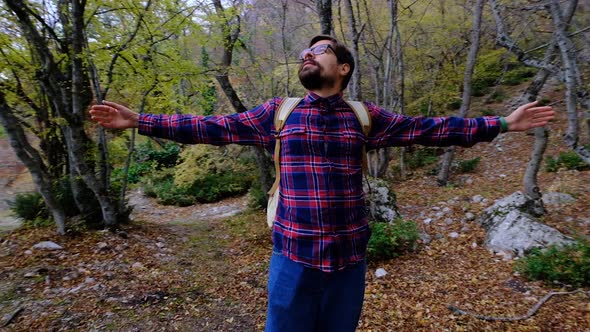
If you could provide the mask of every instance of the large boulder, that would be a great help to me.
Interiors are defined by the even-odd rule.
[[[391,222],[400,217],[400,213],[396,204],[396,197],[394,192],[389,189],[387,182],[380,179],[369,178],[369,180],[364,182],[364,188],[367,195],[367,203],[370,214],[369,216],[371,220],[379,222]]]
[[[545,248],[551,245],[565,245],[575,242],[572,238],[566,236],[555,229],[541,223],[533,216],[528,211],[533,203],[527,202],[527,197],[519,191],[507,197],[499,200],[493,205],[487,208],[478,219],[478,223],[486,230],[486,235],[485,244],[487,248],[495,252],[503,254],[510,257],[515,256],[522,256],[534,248]]]

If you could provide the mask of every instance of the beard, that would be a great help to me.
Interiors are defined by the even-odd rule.
[[[300,67],[298,75],[301,83],[308,90],[318,90],[324,88],[333,86],[335,84],[335,80],[333,78],[322,76],[322,69],[320,65],[316,62],[312,60],[306,60]],[[304,65],[311,63],[310,67]]]

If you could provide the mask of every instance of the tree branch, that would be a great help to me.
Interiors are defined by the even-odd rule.
[[[525,320],[535,315],[542,305],[548,301],[552,297],[558,295],[569,295],[573,294],[580,293],[590,296],[590,291],[576,290],[569,292],[551,292],[546,295],[540,300],[528,311],[526,315],[521,316],[507,317],[502,317],[488,316],[477,314],[462,310],[454,306],[450,305],[448,307],[453,313],[461,315],[471,316],[478,319],[488,321],[514,321]]]

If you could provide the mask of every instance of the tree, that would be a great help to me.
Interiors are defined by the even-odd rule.
[[[20,0],[5,0],[4,3],[15,16],[16,22],[31,54],[36,70],[36,80],[42,95],[46,97],[49,107],[59,119],[56,123],[60,130],[67,148],[68,162],[75,176],[83,179],[83,186],[71,186],[75,200],[81,211],[86,213],[85,217],[90,218],[91,206],[98,206],[105,226],[115,226],[120,216],[117,207],[104,184],[95,175],[95,162],[91,148],[94,145],[84,131],[85,113],[92,99],[87,65],[84,61],[85,41],[85,24],[84,19],[85,1],[57,1],[57,26],[52,26],[50,22],[40,15],[34,5]],[[19,102],[10,105],[6,104],[5,108],[10,108],[14,114],[18,105],[27,100],[27,96],[21,96]],[[92,196],[85,195],[85,186],[92,191]],[[46,203],[51,210],[53,204],[47,199]],[[65,227],[59,226],[58,231],[63,234]],[[13,82],[18,82],[18,76],[12,76]],[[38,110],[38,106],[30,106],[34,110]],[[45,179],[41,182],[48,182],[52,179]],[[22,155],[23,150],[16,153]],[[44,188],[38,187],[39,192]],[[21,145],[16,149],[23,149]],[[44,194],[44,198],[49,196]]]
[[[315,0],[317,10],[320,21],[321,30],[321,34],[332,35],[334,30],[333,28],[332,13],[332,0]]]
[[[471,82],[480,45],[480,33],[483,9],[485,2],[484,0],[477,0],[474,6],[473,25],[470,50],[467,60],[463,82],[463,91],[461,99],[462,100],[458,117],[464,117],[467,115],[471,102]],[[442,186],[446,185],[448,181],[451,165],[454,157],[455,147],[447,148],[442,160],[441,167],[437,179],[438,184]]]
[[[236,112],[244,112],[248,110],[239,97],[229,79],[228,73],[232,63],[233,52],[241,30],[240,19],[239,14],[231,14],[225,10],[220,0],[213,0],[213,4],[217,15],[220,20],[221,24],[223,43],[222,55],[218,73],[216,78],[227,98]],[[271,163],[264,149],[260,147],[255,147],[256,158],[260,173],[260,181],[261,189],[265,192],[269,191],[272,185],[272,178],[270,175]]]

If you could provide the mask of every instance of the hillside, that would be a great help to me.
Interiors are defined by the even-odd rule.
[[[212,214],[230,214],[244,207],[245,197],[211,205],[176,208],[158,206],[152,199],[135,197],[134,223],[117,232],[98,232],[61,238],[51,229],[23,229],[0,235],[0,315],[16,314],[5,330],[10,331],[143,331],[166,330],[193,331],[260,331],[264,325],[266,300],[265,288],[271,242],[262,212],[248,212],[228,218],[213,218]],[[564,289],[527,281],[513,272],[514,262],[488,252],[482,245],[485,233],[472,221],[464,221],[467,212],[477,214],[497,199],[522,189],[522,176],[533,140],[531,135],[510,133],[500,136],[492,143],[459,150],[457,159],[482,158],[475,173],[454,175],[451,186],[439,188],[426,168],[413,171],[408,181],[391,183],[397,195],[399,208],[405,218],[416,221],[421,229],[432,237],[432,242],[423,245],[415,252],[386,262],[369,264],[365,303],[359,331],[590,331],[590,306],[587,295],[579,294],[553,297],[531,319],[515,322],[488,322],[454,314],[446,308],[450,305],[488,316],[522,316],[549,291]],[[590,235],[590,171],[561,171],[554,173],[540,172],[540,184],[543,190],[567,192],[578,200],[565,206],[549,206],[544,222],[568,234],[576,233]],[[556,104],[559,118],[552,125],[547,157],[566,150],[560,138],[566,121],[561,104]],[[49,252],[30,249],[41,240],[51,240],[63,246],[63,250]],[[373,273],[379,267],[389,272],[385,277],[376,278]],[[472,198],[480,194],[485,200],[476,204]],[[499,109],[502,104],[484,106]],[[590,141],[584,134],[584,144]]]

